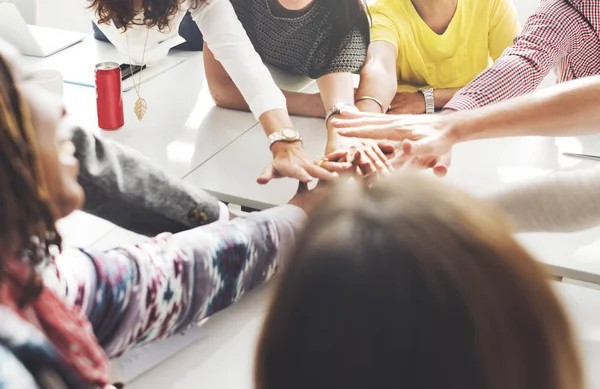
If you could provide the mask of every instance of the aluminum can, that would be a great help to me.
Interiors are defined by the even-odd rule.
[[[121,70],[118,63],[112,62],[102,62],[95,65],[95,79],[98,125],[102,130],[116,130],[124,126],[124,116],[122,92]]]

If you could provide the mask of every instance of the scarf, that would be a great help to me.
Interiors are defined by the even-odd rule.
[[[67,365],[85,381],[102,388],[113,388],[109,383],[108,360],[96,338],[89,320],[75,307],[69,307],[50,290],[43,286],[38,297],[24,308],[20,308],[17,303],[20,299],[23,288],[31,278],[33,267],[17,260],[11,260],[6,262],[6,276],[0,287],[0,296],[2,304],[10,308],[25,320],[33,324],[45,334]]]

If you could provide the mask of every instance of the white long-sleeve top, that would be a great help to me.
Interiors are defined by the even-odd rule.
[[[149,29],[143,25],[133,25],[129,27],[126,34],[112,23],[106,24],[97,24],[100,29],[119,51],[131,57],[132,62],[141,63],[144,46],[146,46],[144,62],[149,63],[155,62],[167,55],[170,48],[183,41],[178,34],[179,26],[188,9],[201,31],[205,41],[217,60],[221,63],[242,94],[252,112],[257,119],[265,112],[275,109],[286,109],[286,99],[252,45],[229,0],[208,0],[202,3],[195,9],[191,9],[189,0],[185,0],[180,6],[179,12],[173,17],[170,26],[162,31],[155,27]],[[146,35],[148,35],[148,41],[145,45]]]

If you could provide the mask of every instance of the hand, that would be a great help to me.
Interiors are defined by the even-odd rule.
[[[337,171],[346,171],[351,165],[347,162],[327,162],[327,168],[317,166],[315,160],[304,151],[302,143],[298,141],[293,143],[277,142],[272,145],[273,159],[271,163],[267,166],[261,175],[256,181],[260,184],[266,184],[275,178],[289,177],[297,179],[302,182],[310,182],[315,178],[325,180],[335,180],[338,176]],[[338,153],[332,156],[331,161],[337,161]]]
[[[326,183],[321,182],[313,189],[309,191],[307,184],[300,181],[297,192],[293,198],[289,202],[289,204],[294,205],[302,209],[307,215],[311,214],[315,207],[321,200],[325,192]]]
[[[342,150],[346,150],[348,155],[341,161],[348,162],[352,162],[353,166],[357,166],[362,174],[366,175],[378,172],[388,175],[393,168],[389,161],[386,154],[390,154],[394,152],[394,147],[386,144],[382,144],[370,139],[348,138],[342,138],[338,137],[337,141],[331,146],[327,146],[327,150],[335,149]]]
[[[426,110],[425,98],[422,93],[418,92],[397,92],[390,105],[390,109],[387,114],[425,114]]]
[[[454,144],[460,140],[454,133],[455,114],[421,115],[389,115],[358,112],[351,112],[343,110],[340,117],[332,119],[331,126],[337,130],[339,135],[350,137],[367,138],[379,140],[384,139],[403,142],[402,147],[403,155],[417,157],[412,159],[412,163],[418,163],[427,168],[432,160],[434,173],[441,176],[446,174],[451,162],[451,150]]]

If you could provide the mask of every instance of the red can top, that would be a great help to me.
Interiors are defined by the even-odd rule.
[[[118,68],[119,68],[120,65],[118,63],[114,62],[100,62],[102,63],[98,63],[95,67],[96,70],[112,70]]]

